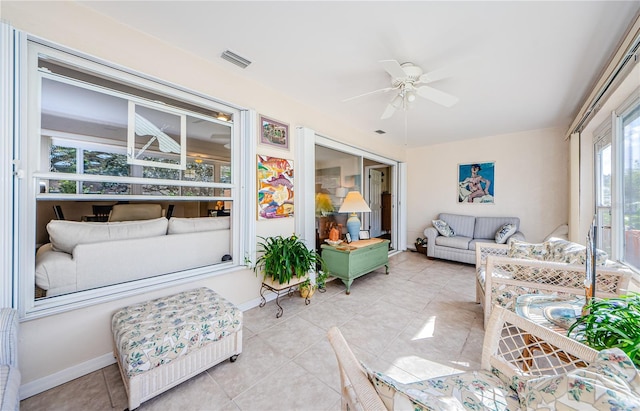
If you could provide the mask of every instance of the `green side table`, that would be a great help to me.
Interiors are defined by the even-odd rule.
[[[383,266],[386,268],[385,274],[389,274],[388,258],[389,240],[377,239],[370,239],[334,246],[324,244],[321,246],[322,250],[322,257],[330,274],[342,280],[346,287],[346,294],[350,294],[350,287],[355,279]]]

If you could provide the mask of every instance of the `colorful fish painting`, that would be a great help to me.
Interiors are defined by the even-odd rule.
[[[269,219],[276,218],[293,217],[294,213],[294,202],[293,161],[269,156],[257,155],[258,202],[258,219]]]

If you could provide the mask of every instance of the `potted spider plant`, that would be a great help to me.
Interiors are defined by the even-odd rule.
[[[623,296],[601,299],[591,299],[586,307],[588,314],[581,316],[568,330],[568,335],[597,350],[617,347],[626,353],[634,363],[636,368],[640,368],[640,294],[631,293]]]
[[[288,284],[295,277],[301,279],[305,277],[310,270],[315,270],[317,266],[322,268],[324,263],[320,256],[313,250],[309,249],[300,238],[295,235],[288,237],[277,236],[267,237],[258,237],[261,241],[258,242],[258,252],[260,254],[253,269],[257,273],[259,271],[263,273],[265,279],[272,279],[273,283]]]

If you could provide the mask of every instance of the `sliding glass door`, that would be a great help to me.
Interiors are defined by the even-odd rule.
[[[640,105],[636,105],[633,109],[622,115],[622,154],[622,208],[624,228],[624,239],[623,260],[628,264],[640,270]]]
[[[359,213],[361,228],[371,237],[390,239],[392,249],[397,249],[397,181],[397,163],[350,147],[343,147],[338,144],[330,144],[326,145],[316,144],[315,149],[315,196],[316,246],[319,250],[321,245],[328,237],[333,226],[342,231],[340,236],[345,237],[348,214],[338,212],[348,192],[355,191],[361,193],[371,212]]]

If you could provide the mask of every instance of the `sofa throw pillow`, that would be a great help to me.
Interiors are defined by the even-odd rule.
[[[515,225],[515,224],[510,223],[506,223],[499,229],[497,231],[495,235],[495,239],[496,243],[501,244],[505,244],[509,237],[513,235],[516,231],[517,229]]]
[[[600,410],[607,409],[630,410],[640,408],[640,378],[637,370],[627,355],[619,349],[608,349],[600,352],[596,360],[589,367],[574,370],[567,373],[553,376],[547,376],[531,379],[517,387],[522,409],[531,410],[543,409],[552,411],[572,409],[581,410]]]
[[[440,234],[446,237],[451,237],[455,236],[455,232],[454,231],[445,221],[441,220],[432,220],[433,225]]]

